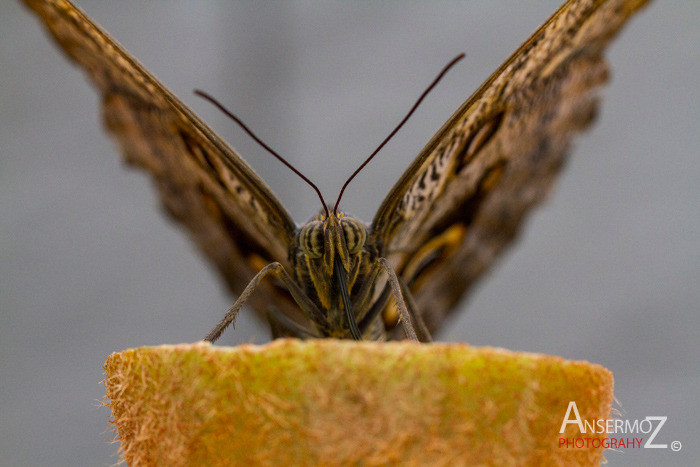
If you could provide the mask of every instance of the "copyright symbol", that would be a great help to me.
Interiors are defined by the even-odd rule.
[[[682,446],[680,441],[673,441],[670,446],[672,451],[676,452],[681,450]]]

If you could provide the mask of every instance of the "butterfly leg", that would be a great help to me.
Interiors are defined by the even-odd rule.
[[[269,307],[266,315],[271,328],[271,332],[274,340],[281,337],[297,337],[301,339],[316,338],[322,337],[317,330],[313,330],[306,326],[302,325],[281,312],[277,308]]]
[[[414,325],[412,321],[411,316],[406,306],[401,289],[401,285],[395,272],[387,259],[382,257],[383,258],[379,258],[379,263],[387,274],[389,279],[389,284],[394,296],[394,300],[399,312],[400,321],[408,338],[413,341],[418,341],[418,337],[415,331]]]
[[[233,305],[228,311],[224,317],[205,338],[204,340],[212,343],[218,339],[228,325],[233,323],[240,309],[254,290],[265,277],[270,274],[274,274],[280,280],[290,293],[299,306],[304,310],[309,312],[315,322],[323,323],[323,315],[292,279],[282,265],[278,262],[274,262],[269,264],[259,271],[246,287]]]
[[[422,318],[420,311],[418,308],[408,287],[400,278],[399,281],[408,312],[412,320],[412,324],[414,325],[416,333],[420,342],[432,342],[432,337]]]

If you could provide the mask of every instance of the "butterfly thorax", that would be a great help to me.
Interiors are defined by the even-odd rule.
[[[296,244],[292,252],[295,279],[307,295],[325,316],[326,323],[315,323],[321,333],[330,337],[347,338],[350,334],[340,284],[344,279],[358,324],[366,317],[371,305],[374,287],[379,270],[376,265],[377,251],[368,233],[368,226],[359,220],[340,212],[335,215],[332,211],[328,217],[323,211],[299,229],[296,238]]]

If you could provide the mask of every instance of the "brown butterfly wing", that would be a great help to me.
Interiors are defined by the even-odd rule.
[[[295,226],[289,214],[266,185],[242,159],[189,109],[119,45],[70,2],[63,0],[30,1],[26,3],[40,17],[59,45],[76,64],[83,68],[102,93],[104,123],[120,145],[127,161],[150,172],[160,193],[163,204],[169,213],[185,226],[199,247],[217,267],[234,293],[239,294],[263,264],[278,260],[288,268],[288,251],[294,237]],[[251,296],[253,306],[261,312],[263,304],[259,297],[264,297],[281,311],[293,313],[298,309],[289,296],[266,284],[261,284],[267,291]]]
[[[515,237],[527,212],[545,197],[562,164],[573,135],[588,126],[594,118],[597,105],[596,90],[607,81],[607,67],[603,57],[605,47],[633,12],[645,4],[645,0],[604,0],[600,1],[568,1],[544,24],[462,105],[431,140],[385,198],[372,223],[372,231],[382,254],[387,257],[410,288],[429,328],[435,330],[468,289],[491,265],[499,254]]]

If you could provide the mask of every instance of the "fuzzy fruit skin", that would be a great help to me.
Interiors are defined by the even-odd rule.
[[[603,439],[605,434],[579,434],[576,425],[570,424],[563,435],[559,433],[569,402],[575,400],[582,419],[609,419],[613,390],[613,374],[602,366],[544,355],[457,344],[435,344],[354,342],[328,339],[304,341],[281,339],[262,346],[217,347],[202,343],[129,349],[107,357],[105,387],[124,457],[128,465],[229,465],[244,462],[305,465],[362,463],[368,465],[400,462],[404,464],[593,465],[602,460],[602,448],[576,449],[559,447],[559,438],[585,437]]]

